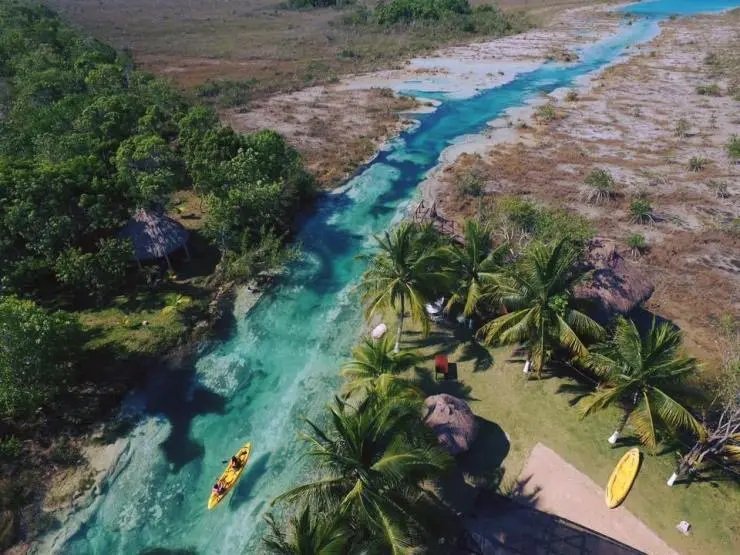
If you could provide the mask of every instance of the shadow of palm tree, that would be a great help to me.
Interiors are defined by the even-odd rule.
[[[586,384],[575,382],[577,383],[562,384],[556,389],[556,393],[570,395],[568,402],[570,406],[574,406],[594,391],[594,387]]]
[[[460,381],[447,379],[436,380],[433,375],[433,370],[425,367],[416,367],[414,370],[414,377],[411,382],[422,391],[427,396],[435,395],[444,393],[466,400],[477,400],[470,395],[472,388]]]
[[[464,344],[461,352],[460,361],[462,362],[473,361],[473,372],[480,372],[485,371],[491,368],[494,362],[493,357],[488,349],[473,339]]]

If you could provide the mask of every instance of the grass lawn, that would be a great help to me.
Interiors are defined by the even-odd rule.
[[[576,381],[567,377],[547,376],[540,380],[525,378],[522,373],[522,362],[511,348],[486,349],[471,341],[467,331],[435,328],[426,339],[415,331],[405,334],[405,348],[418,348],[421,353],[430,357],[439,352],[448,352],[450,361],[457,364],[458,382],[435,382],[432,375],[433,362],[419,376],[427,392],[445,392],[468,399],[472,409],[482,420],[481,433],[471,452],[460,459],[463,469],[479,475],[493,474],[497,463],[501,460],[504,471],[502,489],[513,486],[533,445],[540,442],[551,448],[597,483],[605,485],[616,463],[627,448],[635,444],[628,436],[613,449],[607,442],[620,414],[614,409],[580,420],[578,410],[570,406],[575,396],[558,390],[564,386],[575,385]],[[737,483],[718,475],[716,479],[666,487],[665,483],[676,460],[672,452],[659,456],[651,456],[645,453],[640,473],[624,506],[680,553],[717,554],[740,552],[740,488]],[[674,528],[681,519],[692,523],[692,534],[686,538]]]

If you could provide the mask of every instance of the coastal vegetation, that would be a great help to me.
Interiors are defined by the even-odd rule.
[[[598,203],[605,202],[613,199],[616,194],[616,183],[613,176],[608,170],[601,168],[594,168],[588,175],[585,180],[586,188],[584,192],[584,197],[587,202]]]
[[[344,379],[343,396],[329,406],[326,419],[308,423],[307,441],[313,468],[310,481],[283,494],[273,502],[277,513],[267,516],[270,529],[264,543],[273,553],[304,553],[297,546],[339,545],[346,549],[401,553],[410,548],[430,548],[441,537],[447,547],[457,541],[461,523],[454,517],[442,483],[463,464],[444,454],[422,420],[421,397],[454,386],[453,391],[470,391],[454,382],[436,383],[426,377],[428,360],[441,350],[454,353],[474,367],[465,378],[481,387],[484,382],[503,379],[475,369],[478,364],[463,355],[479,339],[500,351],[503,344],[526,350],[525,373],[563,382],[551,395],[577,394],[558,417],[559,436],[588,430],[590,440],[577,449],[587,461],[600,432],[602,444],[620,444],[625,433],[662,461],[673,447],[683,452],[677,475],[695,477],[705,472],[731,472],[740,464],[734,437],[712,451],[709,437],[717,444],[726,416],[736,405],[736,382],[714,391],[724,392],[710,422],[699,417],[707,407],[706,398],[690,387],[697,375],[697,360],[682,354],[682,334],[668,322],[642,327],[620,315],[603,327],[590,318],[588,305],[580,306],[572,291],[590,277],[583,270],[583,243],[562,238],[552,241],[529,237],[517,250],[495,242],[494,221],[485,219],[466,221],[461,242],[424,225],[405,221],[376,239],[377,247],[360,286],[369,316],[392,317],[397,321],[395,333],[379,339],[364,338],[340,372]],[[433,324],[424,305],[441,296],[451,300],[446,304],[447,324]],[[477,406],[494,408],[504,401],[499,396],[477,400]],[[562,419],[578,421],[578,415],[591,417],[578,427],[566,424]],[[400,306],[412,316],[410,327],[404,327]],[[429,336],[431,330],[447,338],[442,346]],[[618,424],[608,443],[603,426]],[[666,487],[658,473],[655,487]],[[506,362],[505,374],[512,375],[512,365]],[[670,473],[672,462],[659,466]],[[608,412],[610,421],[599,415]]]
[[[186,340],[195,323],[207,319],[209,299],[227,280],[246,280],[275,268],[295,253],[282,245],[291,231],[295,214],[313,198],[313,178],[305,171],[299,154],[277,133],[267,130],[244,136],[221,124],[215,112],[173,89],[169,84],[137,69],[129,56],[72,29],[46,7],[8,0],[0,2],[0,78],[3,88],[0,127],[0,418],[0,440],[20,463],[8,470],[33,475],[50,454],[34,442],[54,420],[57,431],[50,441],[61,445],[116,408],[118,401],[146,365]],[[131,218],[142,211],[171,222],[171,226],[190,227],[192,254],[165,261],[162,254],[140,261],[132,239],[121,233]],[[40,482],[15,476],[20,488],[15,503],[19,508],[32,497]],[[178,195],[190,198],[194,210],[184,215],[175,200]]]

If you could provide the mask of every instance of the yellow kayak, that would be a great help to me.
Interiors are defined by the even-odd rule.
[[[633,448],[626,452],[617,464],[610,477],[605,492],[605,500],[607,505],[610,509],[615,508],[621,504],[627,496],[636,477],[640,466],[640,452],[637,448]]]
[[[239,479],[245,468],[249,458],[251,449],[251,443],[247,442],[235,455],[241,462],[241,466],[237,469],[232,469],[230,461],[225,470],[221,475],[218,480],[224,487],[224,491],[220,494],[212,492],[208,500],[207,508],[210,510],[217,506],[235,485]]]

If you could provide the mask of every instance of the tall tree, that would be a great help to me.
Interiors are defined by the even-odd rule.
[[[79,352],[81,332],[78,322],[73,316],[63,312],[48,313],[32,302],[11,297],[0,297],[0,416],[18,417],[30,414],[53,399],[65,382],[71,379]]]
[[[584,416],[612,405],[621,405],[623,412],[616,429],[609,439],[609,443],[615,443],[626,425],[630,423],[642,443],[653,450],[657,446],[661,431],[688,430],[704,438],[705,430],[680,399],[685,392],[681,386],[696,371],[697,365],[695,359],[680,355],[681,334],[668,323],[657,325],[655,320],[646,334],[642,336],[634,322],[621,317],[617,320],[613,338],[609,341],[595,346],[583,360],[603,381],[599,389],[586,400],[582,407]]]
[[[437,498],[422,486],[423,482],[442,473],[450,464],[450,457],[430,441],[420,440],[421,425],[418,404],[390,401],[384,403],[366,402],[355,409],[338,400],[331,408],[329,430],[324,430],[309,421],[313,432],[306,437],[313,447],[309,453],[322,473],[318,479],[290,490],[275,500],[304,500],[317,509],[345,517],[355,528],[364,548],[392,554],[407,553],[418,538],[429,533],[429,524],[439,508]]]
[[[528,249],[520,263],[498,278],[488,289],[486,296],[501,303],[509,312],[487,323],[478,331],[487,343],[524,343],[530,352],[523,371],[529,372],[532,367],[539,376],[543,368],[552,357],[557,348],[564,348],[574,355],[583,356],[588,352],[583,340],[602,338],[604,329],[591,318],[576,308],[573,293],[573,287],[587,275],[576,267],[580,253],[564,239],[552,244],[534,244]]]
[[[352,359],[342,366],[341,374],[347,381],[345,389],[348,396],[358,392],[368,393],[384,391],[390,387],[390,382],[395,382],[407,389],[411,386],[397,375],[420,362],[420,357],[415,353],[408,351],[395,352],[393,342],[389,337],[385,337],[374,342],[371,338],[366,338],[352,351]]]
[[[440,272],[437,254],[431,251],[422,239],[418,226],[409,222],[405,222],[381,236],[375,236],[380,251],[373,257],[360,285],[368,319],[382,310],[391,310],[397,314],[398,324],[394,351],[400,352],[400,343],[406,311],[410,312],[412,320],[421,324],[425,332],[430,328],[425,306],[434,292],[442,288],[445,276]]]
[[[471,320],[479,311],[479,306],[484,296],[486,283],[492,282],[496,273],[500,271],[509,247],[505,245],[494,247],[490,228],[474,220],[467,220],[464,226],[464,245],[453,244],[442,248],[442,253],[446,268],[454,278],[453,290],[446,307],[448,311],[457,306],[462,307],[463,315]]]
[[[283,523],[277,522],[271,514],[267,515],[266,520],[271,532],[263,538],[263,542],[269,552],[278,555],[342,555],[347,553],[347,547],[351,539],[351,531],[346,523],[330,514],[312,514],[310,505],[306,504],[300,513],[290,519],[287,532]]]

